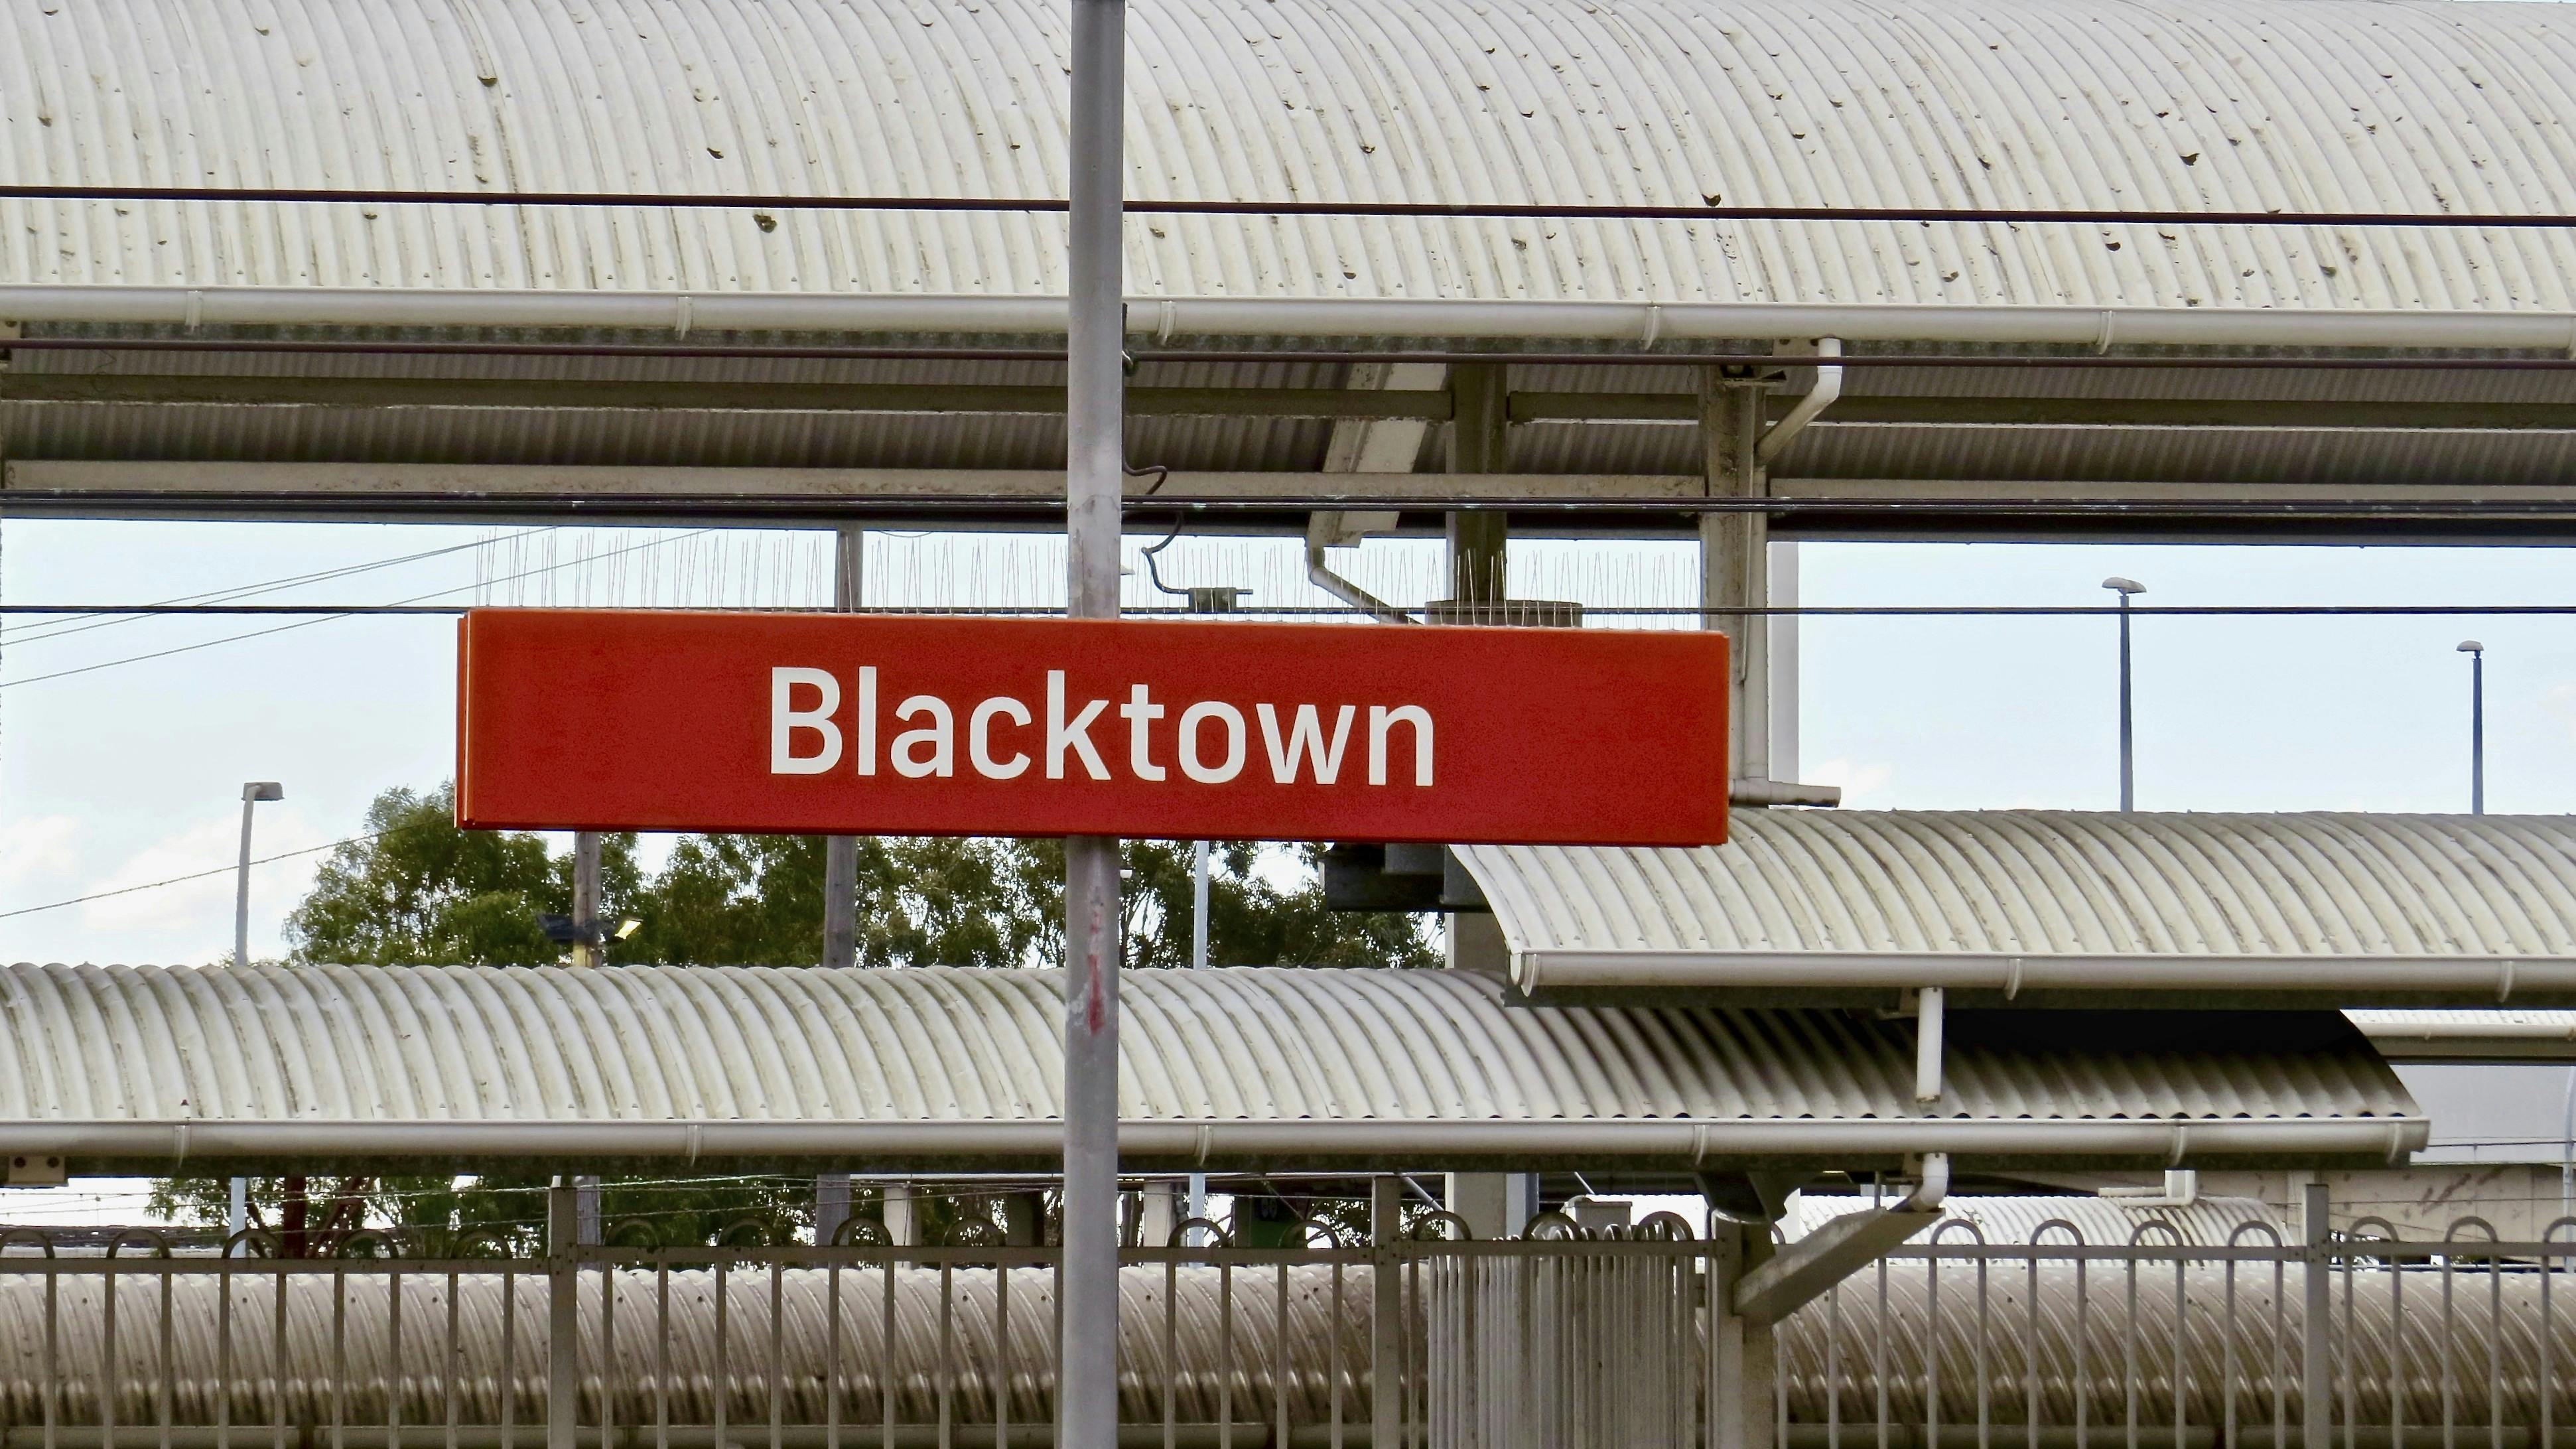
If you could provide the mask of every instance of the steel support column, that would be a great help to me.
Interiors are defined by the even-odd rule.
[[[546,1194],[546,1238],[548,1257],[547,1383],[545,1421],[545,1449],[575,1449],[580,1378],[578,1276],[571,1253],[579,1236],[577,1192],[566,1178],[557,1177]]]
[[[1764,472],[1756,459],[1762,394],[1757,383],[1732,368],[1707,368],[1701,378],[1701,420],[1707,493],[1717,497],[1760,497],[1769,492]],[[1773,779],[1769,750],[1769,630],[1764,619],[1732,615],[1708,615],[1702,625],[1728,634],[1731,645],[1729,779]],[[1703,609],[1761,608],[1769,603],[1767,515],[1751,512],[1702,514],[1700,521]]]
[[[1386,1250],[1402,1237],[1403,1178],[1393,1174],[1371,1178],[1370,1225],[1372,1245],[1380,1250],[1373,1259],[1371,1335],[1371,1445],[1396,1446],[1403,1444],[1403,1312],[1402,1277],[1397,1258]]]
[[[827,837],[824,884],[822,965],[833,968],[854,967],[857,963],[857,838],[849,836]],[[859,608],[863,599],[863,555],[865,530],[857,525],[844,525],[835,531],[834,611],[851,612]]]
[[[1448,461],[1451,474],[1497,474],[1508,470],[1508,365],[1497,363],[1471,363],[1452,367],[1453,422]],[[1506,556],[1509,517],[1499,510],[1453,512],[1445,516],[1452,598],[1472,619],[1499,608],[1507,596]]]
[[[2302,1386],[2302,1449],[2330,1449],[2332,1414],[2332,1262],[2327,1253],[2330,1224],[2328,1186],[2322,1181],[2311,1181],[2304,1185],[2301,1207],[2301,1226],[2304,1248],[2301,1380]]]
[[[1059,1432],[1067,1449],[1114,1449],[1117,1437],[1118,1251],[1118,974],[1122,949],[1117,840],[1082,835],[1066,840],[1066,1036]],[[1070,210],[1068,222],[1068,466],[1069,612],[1076,618],[1114,619],[1119,609],[1123,471],[1123,0],[1072,0]]]

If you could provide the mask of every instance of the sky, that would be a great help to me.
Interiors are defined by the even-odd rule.
[[[15,960],[185,963],[228,955],[242,783],[279,780],[286,799],[257,807],[255,855],[297,850],[355,835],[369,799],[387,787],[433,788],[451,773],[454,622],[446,618],[56,620],[13,614],[0,634],[0,954]],[[2489,808],[2562,813],[2576,800],[2576,620],[2553,618],[2143,618],[2134,627],[2140,808],[2457,810],[2467,805],[2468,662],[2453,646],[2473,636],[2488,644]],[[12,605],[169,600],[361,565],[384,565],[258,594],[246,602],[819,603],[828,587],[828,546],[812,533],[9,520],[0,524],[0,600]],[[2108,618],[1807,619],[1802,626],[1800,774],[1846,787],[1852,808],[2110,807],[2116,803],[2116,624]],[[1809,544],[1801,547],[1802,599],[1809,605],[2098,605],[2111,573],[2145,582],[2141,604],[2576,604],[2556,549]],[[1047,536],[872,535],[867,593],[872,602],[1045,601],[1060,594],[1060,542]],[[1608,605],[1682,604],[1694,577],[1688,545],[1515,541],[1514,592]],[[1184,539],[1157,560],[1165,583],[1244,582],[1258,604],[1312,602],[1293,541]],[[1440,556],[1430,540],[1374,540],[1339,565],[1399,600],[1429,592]],[[311,854],[255,868],[250,921],[254,956],[282,954],[281,923],[321,857]],[[211,869],[220,874],[46,911],[27,909]],[[1140,569],[1129,596],[1153,597]]]

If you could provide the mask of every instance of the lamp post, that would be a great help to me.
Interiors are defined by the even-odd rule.
[[[241,788],[242,812],[237,887],[234,965],[239,970],[248,965],[247,946],[249,883],[254,811],[256,803],[282,801],[282,786],[276,782],[248,782]]]
[[[2103,581],[2102,587],[2116,593],[2120,600],[2119,629],[2119,747],[2120,811],[2127,812],[2134,810],[2133,706],[2131,644],[2131,600],[2145,591],[2145,586],[2125,577],[2113,576]]]
[[[2472,660],[2471,723],[2471,813],[2476,816],[2484,814],[2483,742],[2483,643],[2476,640],[2466,640],[2457,645],[2457,651],[2469,654]]]
[[[249,877],[255,804],[282,800],[282,786],[277,782],[246,782],[241,790],[242,812],[237,880],[234,964],[237,970],[247,968]],[[235,1176],[228,1183],[227,1255],[237,1255],[243,1251],[239,1238],[247,1223],[247,1178]]]

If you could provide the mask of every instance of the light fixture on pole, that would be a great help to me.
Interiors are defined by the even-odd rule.
[[[2121,576],[2113,576],[2103,580],[2102,587],[2118,594],[2120,599],[2119,630],[2119,752],[2120,810],[2125,813],[2134,810],[2132,663],[2131,658],[2131,600],[2145,591],[2145,585]]]
[[[249,886],[254,808],[256,803],[282,801],[282,786],[276,782],[248,782],[241,789],[242,810],[236,904],[236,920],[234,964],[238,970],[248,965],[247,945]]]
[[[2483,643],[2476,640],[2466,640],[2457,645],[2457,650],[2468,654],[2472,657],[2471,764],[2471,813],[2476,816],[2484,814],[2483,723]]]

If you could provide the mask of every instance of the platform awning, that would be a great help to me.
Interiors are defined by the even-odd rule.
[[[1497,917],[1517,986],[1539,1000],[1884,1005],[1909,988],[1945,987],[1951,1006],[2576,1006],[2576,822],[2567,817],[2439,816],[2342,813],[2208,814],[1743,810],[1725,847],[1682,850],[1472,846],[1458,852]]]
[[[315,967],[102,968],[24,965],[0,969],[0,1151],[63,1156],[71,1172],[209,1170],[322,1162],[376,1170],[615,1162],[885,1170],[1045,1169],[1059,1159],[1060,972],[968,969]],[[2427,1124],[2390,1070],[2336,1013],[2283,1013],[2213,1032],[2194,1018],[2073,1015],[2034,1032],[2013,1014],[1953,1018],[1947,1098],[1929,1109],[1914,1102],[1912,1024],[1839,1010],[1517,1007],[1501,981],[1452,971],[1246,969],[1126,974],[1121,1156],[1129,1170],[1616,1167],[1663,1171],[1762,1164],[1892,1168],[1910,1153],[1945,1150],[1973,1163],[2078,1162],[2125,1166],[2390,1162],[2423,1142]]]

